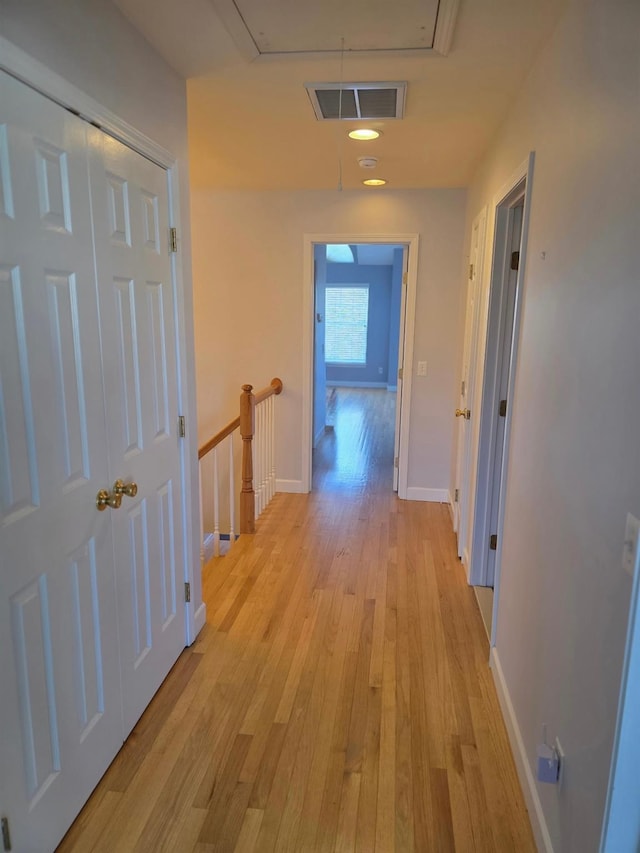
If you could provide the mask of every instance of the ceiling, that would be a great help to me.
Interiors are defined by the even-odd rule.
[[[476,165],[495,134],[544,39],[548,37],[567,0],[460,0],[416,0],[230,0],[113,0],[180,75],[187,77],[191,179],[193,188],[264,189],[362,189],[361,180],[371,176],[387,178],[389,188],[455,187],[468,185]],[[407,81],[404,119],[317,121],[304,83]],[[346,131],[365,124],[383,132],[380,138],[371,142],[353,142]],[[364,172],[356,161],[364,155],[380,159],[377,168]]]

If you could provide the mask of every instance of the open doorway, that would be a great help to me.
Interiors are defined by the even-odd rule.
[[[484,354],[480,409],[478,413],[478,434],[472,456],[476,463],[475,499],[467,522],[470,536],[469,581],[475,586],[479,604],[493,646],[495,642],[497,591],[499,586],[511,425],[514,406],[514,393],[530,200],[530,184],[533,166],[533,153],[495,198],[495,227],[491,275],[488,298],[480,310],[483,320],[482,344],[477,347],[477,352]],[[462,476],[463,488],[470,489],[470,467]],[[476,413],[472,410],[470,414],[472,421]]]
[[[400,398],[398,387],[403,340],[403,280],[406,276],[407,247],[401,244],[315,244],[314,249],[314,371],[313,448],[313,489],[326,489],[334,487],[367,488],[373,485],[398,489],[397,446],[399,442]]]
[[[337,484],[343,479],[345,485],[371,485],[375,479],[381,488],[397,491],[400,497],[406,497],[410,369],[405,378],[404,365],[412,360],[415,299],[417,239],[415,235],[382,238],[340,236],[324,238],[306,236],[308,287],[305,302],[306,354],[308,370],[308,382],[303,401],[306,424],[303,450],[308,474],[305,491]]]

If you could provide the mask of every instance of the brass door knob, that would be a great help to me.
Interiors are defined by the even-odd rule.
[[[125,484],[120,478],[114,484],[113,491],[116,495],[134,498],[137,494],[138,488],[135,482]]]
[[[108,507],[114,509],[120,508],[122,502],[122,498],[121,494],[111,493],[104,489],[99,491],[96,497],[96,506],[99,511],[103,511]]]
[[[471,413],[469,409],[456,409],[455,414],[456,417],[463,417],[467,420],[469,420],[471,416]]]

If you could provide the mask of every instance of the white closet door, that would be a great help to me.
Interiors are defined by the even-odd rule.
[[[97,490],[109,486],[97,302],[91,229],[85,123],[4,74],[0,75],[0,811],[9,817],[14,850],[43,852],[54,848],[121,745],[121,702],[117,639],[113,620],[116,608],[110,511],[96,511]]]
[[[169,241],[167,172],[111,138],[90,129],[91,186],[102,336],[109,454],[112,476],[138,485],[136,498],[125,497],[121,508],[113,513],[120,650],[125,736],[130,732],[185,645],[184,567],[182,558],[181,471],[177,425],[178,409],[174,293]]]

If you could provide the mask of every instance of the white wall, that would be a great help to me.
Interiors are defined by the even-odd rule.
[[[180,186],[180,212],[179,257],[184,285],[187,365],[186,372],[189,377],[194,377],[193,342],[193,311],[191,277],[191,246],[188,165],[186,86],[184,81],[173,71],[109,0],[0,0],[0,35],[13,43],[172,153],[177,158]],[[198,531],[196,522],[191,543],[191,560],[195,571],[191,600],[197,605],[201,601],[200,586]],[[195,389],[191,383],[185,390],[187,424],[196,424]],[[197,463],[191,463],[191,496],[193,507],[198,507]]]
[[[503,127],[470,188],[466,230],[468,236],[473,219],[533,149],[536,153],[520,347],[515,389],[501,584],[497,616],[497,652],[528,761],[532,767],[543,721],[552,737],[558,734],[567,755],[563,787],[536,786],[554,850],[588,853],[597,849],[607,787],[631,585],[621,567],[626,511],[640,515],[639,371],[640,367],[640,169],[637,162],[640,149],[640,4],[635,0],[572,0],[555,33],[538,58]],[[487,258],[491,260],[492,218],[490,210]]]
[[[361,235],[419,233],[420,239],[414,358],[428,361],[428,377],[414,378],[409,457],[409,486],[449,490],[458,313],[463,276],[461,263],[466,195],[464,190],[383,191],[375,195],[367,191],[330,191],[268,192],[200,190],[194,187],[192,193],[197,380],[200,439],[209,436],[235,415],[240,386],[247,381],[262,387],[276,374],[284,380],[285,391],[277,403],[279,423],[277,454],[277,478],[299,482],[302,478],[301,468],[303,288],[313,286],[303,277],[303,237],[304,233]]]

